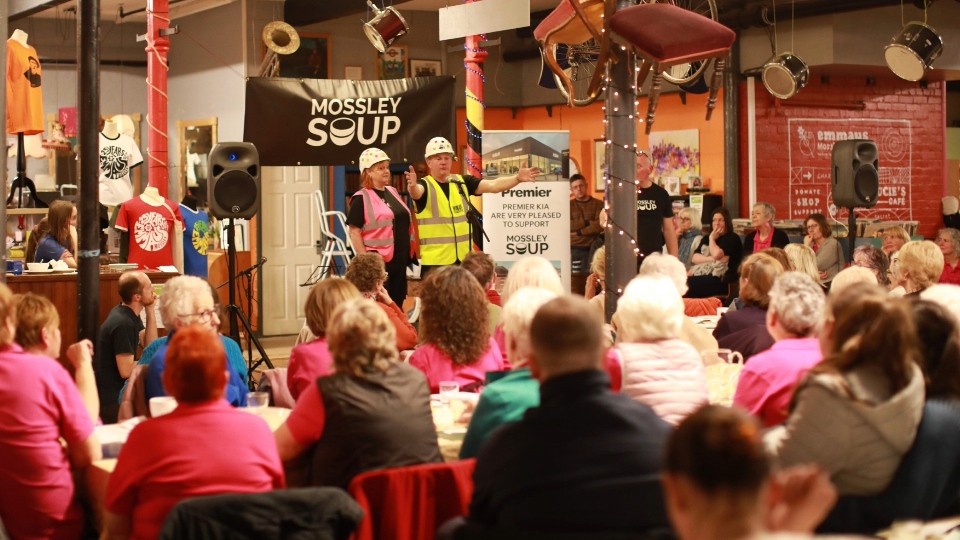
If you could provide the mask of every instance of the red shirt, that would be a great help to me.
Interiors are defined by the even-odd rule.
[[[501,306],[502,299],[500,295],[495,289],[491,288],[486,290],[487,300],[491,303],[497,306]]]
[[[146,268],[156,269],[161,266],[174,264],[172,249],[171,238],[174,233],[174,220],[184,223],[177,204],[165,199],[167,207],[150,205],[139,197],[135,197],[121,204],[116,221],[116,229],[129,233],[129,249],[128,262],[140,265],[141,269]]]
[[[938,282],[941,283],[960,285],[960,263],[958,263],[957,268],[951,267],[949,263],[945,261],[944,265],[944,269]]]
[[[334,371],[332,358],[325,338],[318,338],[313,341],[298,345],[291,350],[287,375],[288,387],[293,398],[297,400],[310,385],[316,386],[316,380],[320,377],[332,374]]]
[[[756,253],[764,249],[771,247],[774,233],[774,228],[771,226],[766,239],[761,240],[760,236],[759,231],[754,235],[753,252]]]
[[[18,345],[12,345],[0,352],[0,476],[0,517],[11,538],[19,539],[62,538],[78,539],[82,528],[82,511],[74,501],[75,489],[67,456],[60,442],[61,437],[70,445],[82,444],[93,432],[94,427],[77,389],[66,370],[50,358],[25,353]]]
[[[131,539],[156,539],[169,512],[181,500],[198,496],[231,493],[259,493],[285,487],[284,473],[273,434],[264,420],[254,415],[234,409],[223,398],[199,404],[181,404],[170,414],[145,421],[135,427],[121,450],[116,467],[110,478],[106,496],[106,509],[115,514],[130,516],[132,520]]]

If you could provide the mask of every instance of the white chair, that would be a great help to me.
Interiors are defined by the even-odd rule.
[[[320,273],[317,279],[323,279],[332,275],[331,269],[338,275],[340,274],[335,257],[341,257],[344,261],[344,269],[349,265],[354,253],[352,243],[350,239],[344,213],[337,211],[326,211],[324,194],[319,190],[315,190],[314,197],[317,207],[320,223],[322,248],[321,252]],[[332,216],[344,232],[346,239],[341,239],[330,229],[328,219]]]

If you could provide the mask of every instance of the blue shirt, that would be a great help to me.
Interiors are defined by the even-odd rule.
[[[43,236],[38,245],[33,262],[40,262],[59,261],[62,255],[67,249],[58,242],[54,237],[48,233]]]
[[[144,387],[145,393],[145,399],[148,403],[152,397],[166,396],[162,381],[162,374],[165,367],[165,357],[169,344],[169,339],[160,346],[150,363],[148,368]],[[233,407],[246,406],[246,395],[249,390],[246,383],[235,369],[228,369],[230,376],[226,390],[225,398]],[[172,339],[173,331],[167,337]]]
[[[183,235],[184,263],[184,274],[200,277],[206,279],[208,275],[207,251],[209,242],[208,227],[208,214],[202,210],[195,211],[181,203],[180,210],[185,224]]]

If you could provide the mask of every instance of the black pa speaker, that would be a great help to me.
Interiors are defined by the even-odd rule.
[[[878,149],[876,143],[870,140],[846,140],[835,143],[832,152],[832,193],[834,204],[838,207],[846,208],[871,207],[877,205],[879,190],[878,157]]]
[[[210,214],[219,219],[228,218],[238,218],[249,219],[257,214],[260,203],[260,173],[259,156],[256,148],[252,143],[240,142],[217,143],[211,150],[208,159],[209,170],[208,179],[208,200]]]

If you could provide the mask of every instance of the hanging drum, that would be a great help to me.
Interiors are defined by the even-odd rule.
[[[364,31],[369,40],[378,51],[382,53],[398,38],[406,33],[409,28],[405,20],[394,7],[390,6],[381,11],[373,4],[371,0],[367,0],[367,5],[372,9],[375,14],[374,18],[364,24]]]
[[[934,29],[923,23],[914,21],[906,24],[901,31],[885,49],[885,60],[890,69],[900,78],[910,81],[918,81],[941,53],[943,48],[943,43],[941,38]]]
[[[763,82],[770,94],[781,99],[788,99],[794,96],[807,84],[809,77],[809,70],[803,60],[791,53],[782,53],[764,65],[762,75]]]

